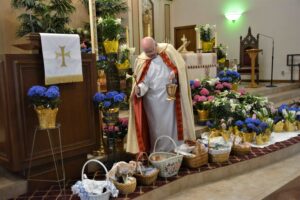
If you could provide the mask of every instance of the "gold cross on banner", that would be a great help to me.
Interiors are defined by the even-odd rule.
[[[65,52],[65,46],[59,46],[61,51],[59,52],[61,53],[55,52],[56,54],[56,59],[58,59],[58,57],[62,57],[62,60],[61,67],[67,67],[66,63],[65,62],[65,58],[66,56],[70,58],[70,50],[69,52]]]

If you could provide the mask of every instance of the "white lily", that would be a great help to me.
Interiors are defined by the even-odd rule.
[[[121,24],[121,18],[118,18],[115,20],[116,24]]]
[[[103,22],[103,18],[101,17],[99,17],[97,21],[98,24],[101,24]]]

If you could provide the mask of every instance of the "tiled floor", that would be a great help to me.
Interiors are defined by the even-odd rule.
[[[205,171],[214,169],[244,161],[261,156],[269,153],[274,152],[292,145],[300,142],[300,136],[285,141],[274,144],[262,149],[260,148],[252,148],[252,152],[248,155],[242,156],[230,156],[229,161],[221,164],[217,163],[210,163],[197,169],[181,168],[177,176],[169,178],[159,178],[156,182],[154,186],[138,186],[133,194],[129,194],[127,198],[131,199],[135,198],[155,189],[181,178],[187,175],[195,173],[200,173]],[[44,190],[36,191],[31,194],[26,194],[19,197],[16,199],[29,199],[33,200],[42,199],[48,200],[55,199],[68,199],[72,200],[79,199],[79,198],[71,193],[70,187],[74,182],[70,181],[67,185],[67,189],[64,195],[60,193],[58,186],[51,186],[48,190]],[[125,199],[125,195],[120,194],[117,199]]]

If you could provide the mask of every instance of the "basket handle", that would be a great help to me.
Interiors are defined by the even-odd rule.
[[[106,175],[108,174],[107,168],[106,167],[103,163],[98,160],[94,159],[90,159],[92,160],[88,160],[83,166],[81,176],[82,181],[84,179],[83,174],[84,176],[84,172],[86,165],[92,162],[95,162],[99,164],[104,168],[105,172]],[[106,182],[107,180],[108,182],[108,177],[106,176]]]
[[[137,157],[136,161],[138,170],[139,170],[142,175],[143,175],[140,164],[139,163],[140,158],[144,155],[145,155],[147,159],[147,163],[148,167],[150,163],[149,162],[149,158],[147,153],[145,152],[140,152],[138,156]]]
[[[175,142],[171,137],[166,135],[161,135],[163,136],[159,136],[156,140],[154,145],[154,149],[153,152],[156,152],[156,146],[158,141],[162,138],[167,138],[171,140],[174,145],[175,149],[177,146]]]

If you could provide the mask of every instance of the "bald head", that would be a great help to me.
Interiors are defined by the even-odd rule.
[[[141,42],[141,46],[143,50],[148,57],[152,58],[156,57],[157,53],[156,45],[157,47],[155,40],[151,37],[147,37],[143,38]]]

